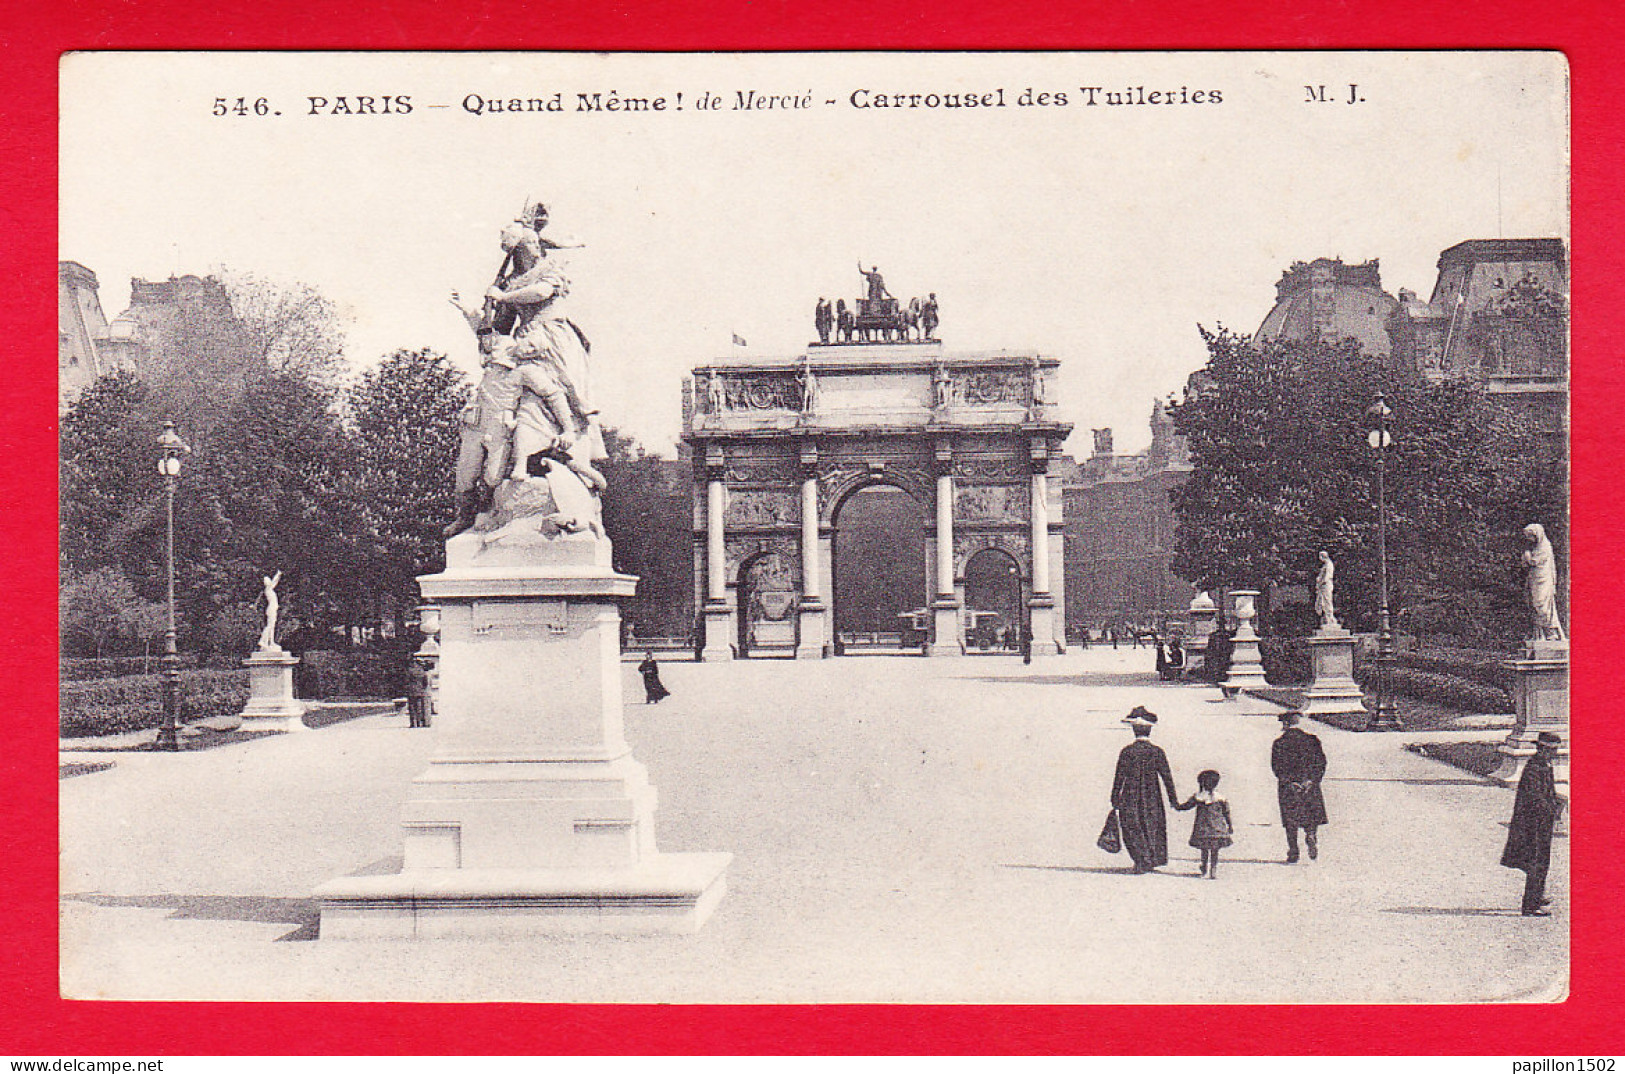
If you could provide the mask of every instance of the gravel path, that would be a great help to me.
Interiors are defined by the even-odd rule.
[[[1023,664],[1009,656],[931,660],[891,657],[662,665],[673,698],[658,706],[627,705],[627,736],[660,792],[657,834],[662,850],[732,851],[728,896],[697,937],[539,939],[522,942],[317,942],[313,887],[336,876],[398,869],[400,804],[431,749],[433,732],[408,730],[402,717],[376,716],[197,753],[120,755],[117,767],[62,782],[63,992],[81,998],[806,1002],[1461,1002],[1560,999],[1567,981],[1567,840],[1558,840],[1550,889],[1559,897],[1553,918],[1525,919],[1515,913],[1522,876],[1496,864],[1513,794],[1404,749],[1405,735],[1358,734],[1316,725],[1331,760],[1321,861],[1286,867],[1268,762],[1275,707],[1253,698],[1224,703],[1211,688],[1155,683],[1145,652],[1094,650]],[[1171,866],[1153,876],[1128,876],[1125,859],[1094,848],[1117,750],[1131,738],[1120,717],[1138,703],[1161,714],[1154,739],[1168,751],[1182,796],[1202,768],[1218,768],[1239,829],[1215,882],[1198,879],[1187,814],[1170,814]],[[634,669],[625,667],[627,699],[642,698]]]

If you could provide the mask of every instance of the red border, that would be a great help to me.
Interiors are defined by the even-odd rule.
[[[827,0],[798,6],[747,0],[709,0],[674,11],[647,0],[541,7],[502,0],[447,7],[429,0],[339,6],[323,0],[81,1],[70,5],[6,0],[0,7],[9,38],[0,54],[0,220],[12,285],[0,293],[0,321],[10,328],[0,492],[9,551],[0,564],[0,673],[9,685],[7,746],[0,756],[0,879],[6,943],[0,970],[0,1050],[16,1054],[799,1054],[803,1053],[1396,1054],[1609,1055],[1625,1051],[1617,999],[1625,990],[1617,901],[1625,876],[1618,844],[1621,797],[1613,763],[1625,741],[1601,668],[1618,667],[1618,596],[1598,565],[1621,562],[1620,509],[1609,497],[1615,446],[1608,412],[1622,395],[1621,282],[1617,254],[1625,238],[1612,180],[1625,173],[1625,92],[1617,17],[1590,19],[1587,4],[1357,0],[1311,5],[1269,2],[1187,4],[1169,0],[1113,0],[1094,9],[1029,0],[1017,7],[976,0]],[[718,49],[1353,48],[1559,48],[1569,56],[1573,81],[1574,321],[1573,712],[1581,735],[1574,790],[1573,997],[1561,1005],[1474,1007],[652,1007],[492,1005],[67,1003],[56,998],[54,643],[53,489],[55,388],[48,329],[54,322],[57,59],[64,50],[118,48],[504,48],[714,50]]]

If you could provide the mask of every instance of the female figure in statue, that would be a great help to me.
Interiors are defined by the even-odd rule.
[[[563,301],[569,294],[569,280],[549,258],[535,230],[515,222],[502,231],[502,245],[512,256],[518,271],[505,282],[489,289],[485,297],[499,307],[511,307],[515,313],[513,356],[519,361],[524,389],[516,415],[511,478],[524,478],[530,457],[540,451],[555,451],[593,492],[602,492],[606,482],[590,463],[607,457],[593,404],[589,360],[590,345],[583,332],[564,314]]]
[[[1541,524],[1531,524],[1524,527],[1523,534],[1531,546],[1521,557],[1527,572],[1528,594],[1535,621],[1534,640],[1565,640],[1565,633],[1557,611],[1557,572],[1553,548]]]
[[[263,593],[266,603],[266,620],[257,644],[258,650],[273,650],[277,648],[275,640],[276,627],[279,610],[279,602],[276,590],[283,573],[279,570],[272,576],[262,577]]]
[[[1335,564],[1325,549],[1318,553],[1320,565],[1315,584],[1314,608],[1320,620],[1321,630],[1333,630],[1338,628],[1334,607],[1334,586]]]

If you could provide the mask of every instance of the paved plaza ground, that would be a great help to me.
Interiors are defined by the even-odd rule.
[[[1557,840],[1550,889],[1557,896],[1554,917],[1528,920],[1516,912],[1522,876],[1497,865],[1513,793],[1403,749],[1417,735],[1353,733],[1313,724],[1330,757],[1320,861],[1287,867],[1268,760],[1276,708],[1253,698],[1224,702],[1213,688],[1157,683],[1148,650],[1094,650],[1022,664],[1019,657],[852,657],[833,661],[662,665],[671,700],[646,707],[632,666],[626,665],[627,736],[661,794],[656,827],[662,851],[732,851],[728,894],[698,936],[504,941],[319,941],[313,887],[337,876],[399,869],[401,804],[435,737],[387,714],[182,754],[63,752],[63,763],[116,762],[61,781],[63,994],[79,998],[716,1002],[1454,1002],[1558,1000],[1568,987],[1567,839]],[[1132,737],[1120,718],[1138,703],[1161,715],[1153,738],[1167,750],[1182,797],[1203,767],[1220,769],[1238,831],[1215,882],[1197,878],[1187,813],[1170,813],[1171,865],[1155,875],[1128,875],[1126,858],[1096,849],[1117,751]]]

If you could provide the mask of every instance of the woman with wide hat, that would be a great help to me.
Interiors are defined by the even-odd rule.
[[[1149,741],[1150,732],[1157,722],[1157,716],[1138,705],[1123,721],[1131,726],[1136,739],[1120,751],[1110,801],[1118,816],[1123,846],[1133,861],[1133,872],[1143,874],[1168,863],[1166,816],[1162,793],[1165,788],[1168,804],[1177,806],[1179,802],[1167,757],[1163,750]]]

